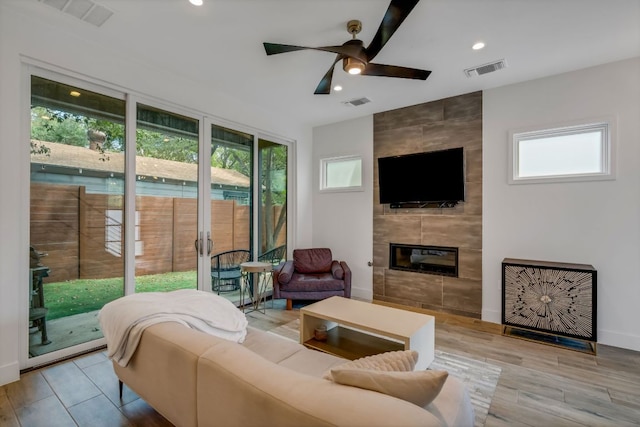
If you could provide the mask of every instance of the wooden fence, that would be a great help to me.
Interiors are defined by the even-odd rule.
[[[120,277],[124,275],[124,258],[107,250],[106,211],[111,210],[122,210],[123,197],[100,194],[86,194],[84,186],[75,186],[31,183],[31,245],[39,251],[49,253],[41,262],[52,270],[46,282],[55,282],[77,279]],[[194,244],[197,231],[197,201],[192,199],[146,196],[138,196],[136,200],[136,207],[139,217],[137,228],[139,252],[136,256],[136,275],[195,270],[197,263]],[[213,254],[234,249],[250,249],[250,206],[238,205],[234,200],[212,200],[211,205],[212,217],[211,230],[214,243]],[[286,230],[282,230],[277,240],[279,244],[286,244]],[[281,206],[275,206],[273,218],[277,218]]]

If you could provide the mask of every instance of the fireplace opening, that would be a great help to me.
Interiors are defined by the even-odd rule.
[[[396,270],[410,271],[422,273],[449,276],[458,277],[458,248],[450,247],[413,245],[390,243],[390,249],[389,268]]]

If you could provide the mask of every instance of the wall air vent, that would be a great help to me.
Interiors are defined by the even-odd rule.
[[[55,8],[60,11],[64,12],[93,25],[99,27],[114,14],[112,11],[90,0],[38,0],[43,3]]]
[[[359,106],[363,105],[367,103],[371,102],[371,100],[365,97],[354,99],[353,99],[346,101],[343,102],[344,105]]]
[[[473,77],[486,74],[500,70],[507,67],[506,60],[503,59],[486,64],[475,67],[469,68],[464,70],[466,77]]]

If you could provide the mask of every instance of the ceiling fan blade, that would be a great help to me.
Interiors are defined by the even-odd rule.
[[[391,77],[413,79],[426,80],[432,72],[430,71],[397,66],[371,63],[366,65],[365,70],[361,73],[362,75]]]
[[[363,51],[361,46],[348,44],[337,46],[307,47],[300,46],[269,43],[263,43],[267,55],[271,55],[302,50],[313,50],[330,52],[345,56],[354,58],[366,62]]]
[[[370,44],[366,49],[367,61],[371,61],[380,51],[419,1],[420,0],[392,0],[385,14],[376,34]]]
[[[289,52],[294,51],[309,49],[310,48],[297,46],[269,43],[263,43],[267,55],[271,55]]]
[[[332,65],[323,77],[319,83],[314,93],[315,95],[322,94],[330,94],[331,88],[332,78],[334,70],[335,64],[345,57],[342,55],[338,54]]]

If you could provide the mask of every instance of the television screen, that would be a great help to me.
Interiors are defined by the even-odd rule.
[[[379,187],[380,203],[387,204],[445,202],[453,202],[464,201],[465,185],[463,147],[451,149],[383,158],[378,158]]]

